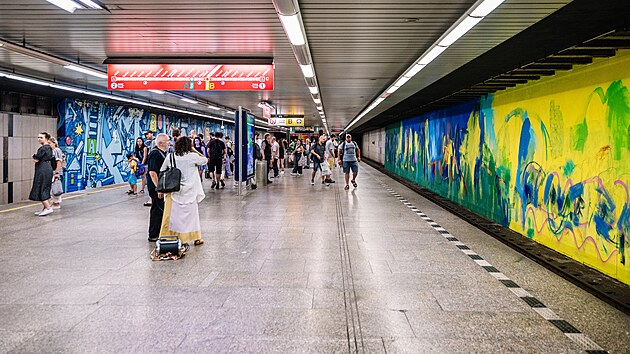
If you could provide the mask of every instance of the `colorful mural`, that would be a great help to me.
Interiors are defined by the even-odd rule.
[[[386,128],[386,168],[530,238],[630,285],[630,191],[630,61],[630,55],[625,54],[565,73],[466,103],[402,121]]]
[[[58,107],[59,120],[58,129],[60,148],[65,152],[67,165],[64,174],[65,188],[68,192],[124,182],[129,178],[126,155],[134,152],[135,138],[143,136],[144,131],[163,132],[170,133],[173,126],[182,129],[182,134],[187,135],[193,131],[207,135],[211,132],[222,131],[228,136],[233,136],[233,125],[224,125],[223,131],[220,123],[191,118],[153,113],[147,110],[83,100],[66,99],[59,102]]]

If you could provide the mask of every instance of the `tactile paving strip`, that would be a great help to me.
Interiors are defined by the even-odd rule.
[[[517,296],[527,304],[546,320],[552,324],[561,331],[569,338],[583,348],[588,353],[597,354],[609,353],[576,328],[566,321],[562,319],[550,309],[545,306],[541,301],[534,297],[505,275],[477,254],[433,220],[386,184],[377,178],[375,178],[388,192],[425,221],[450,242],[454,243],[458,249],[464,253],[480,266],[495,277],[499,281],[508,288]]]

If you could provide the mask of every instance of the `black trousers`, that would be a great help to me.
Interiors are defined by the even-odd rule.
[[[155,239],[159,237],[162,221],[164,210],[164,199],[158,198],[158,193],[154,190],[149,190],[149,193],[152,203],[150,211],[149,232],[149,238]]]

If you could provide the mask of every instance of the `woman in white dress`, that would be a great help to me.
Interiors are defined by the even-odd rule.
[[[161,228],[160,232],[160,236],[178,236],[182,243],[194,242],[195,245],[204,244],[201,235],[198,207],[198,203],[205,198],[200,178],[198,172],[198,167],[207,163],[207,158],[193,148],[192,140],[188,137],[181,137],[176,141],[173,153],[167,155],[161,168],[161,172],[172,166],[171,155],[174,156],[175,167],[181,171],[181,186],[180,191],[165,194],[165,205]]]

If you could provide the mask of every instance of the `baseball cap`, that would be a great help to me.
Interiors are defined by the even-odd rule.
[[[346,138],[350,137],[351,138],[352,137],[351,134],[346,134],[345,138],[346,136]]]

